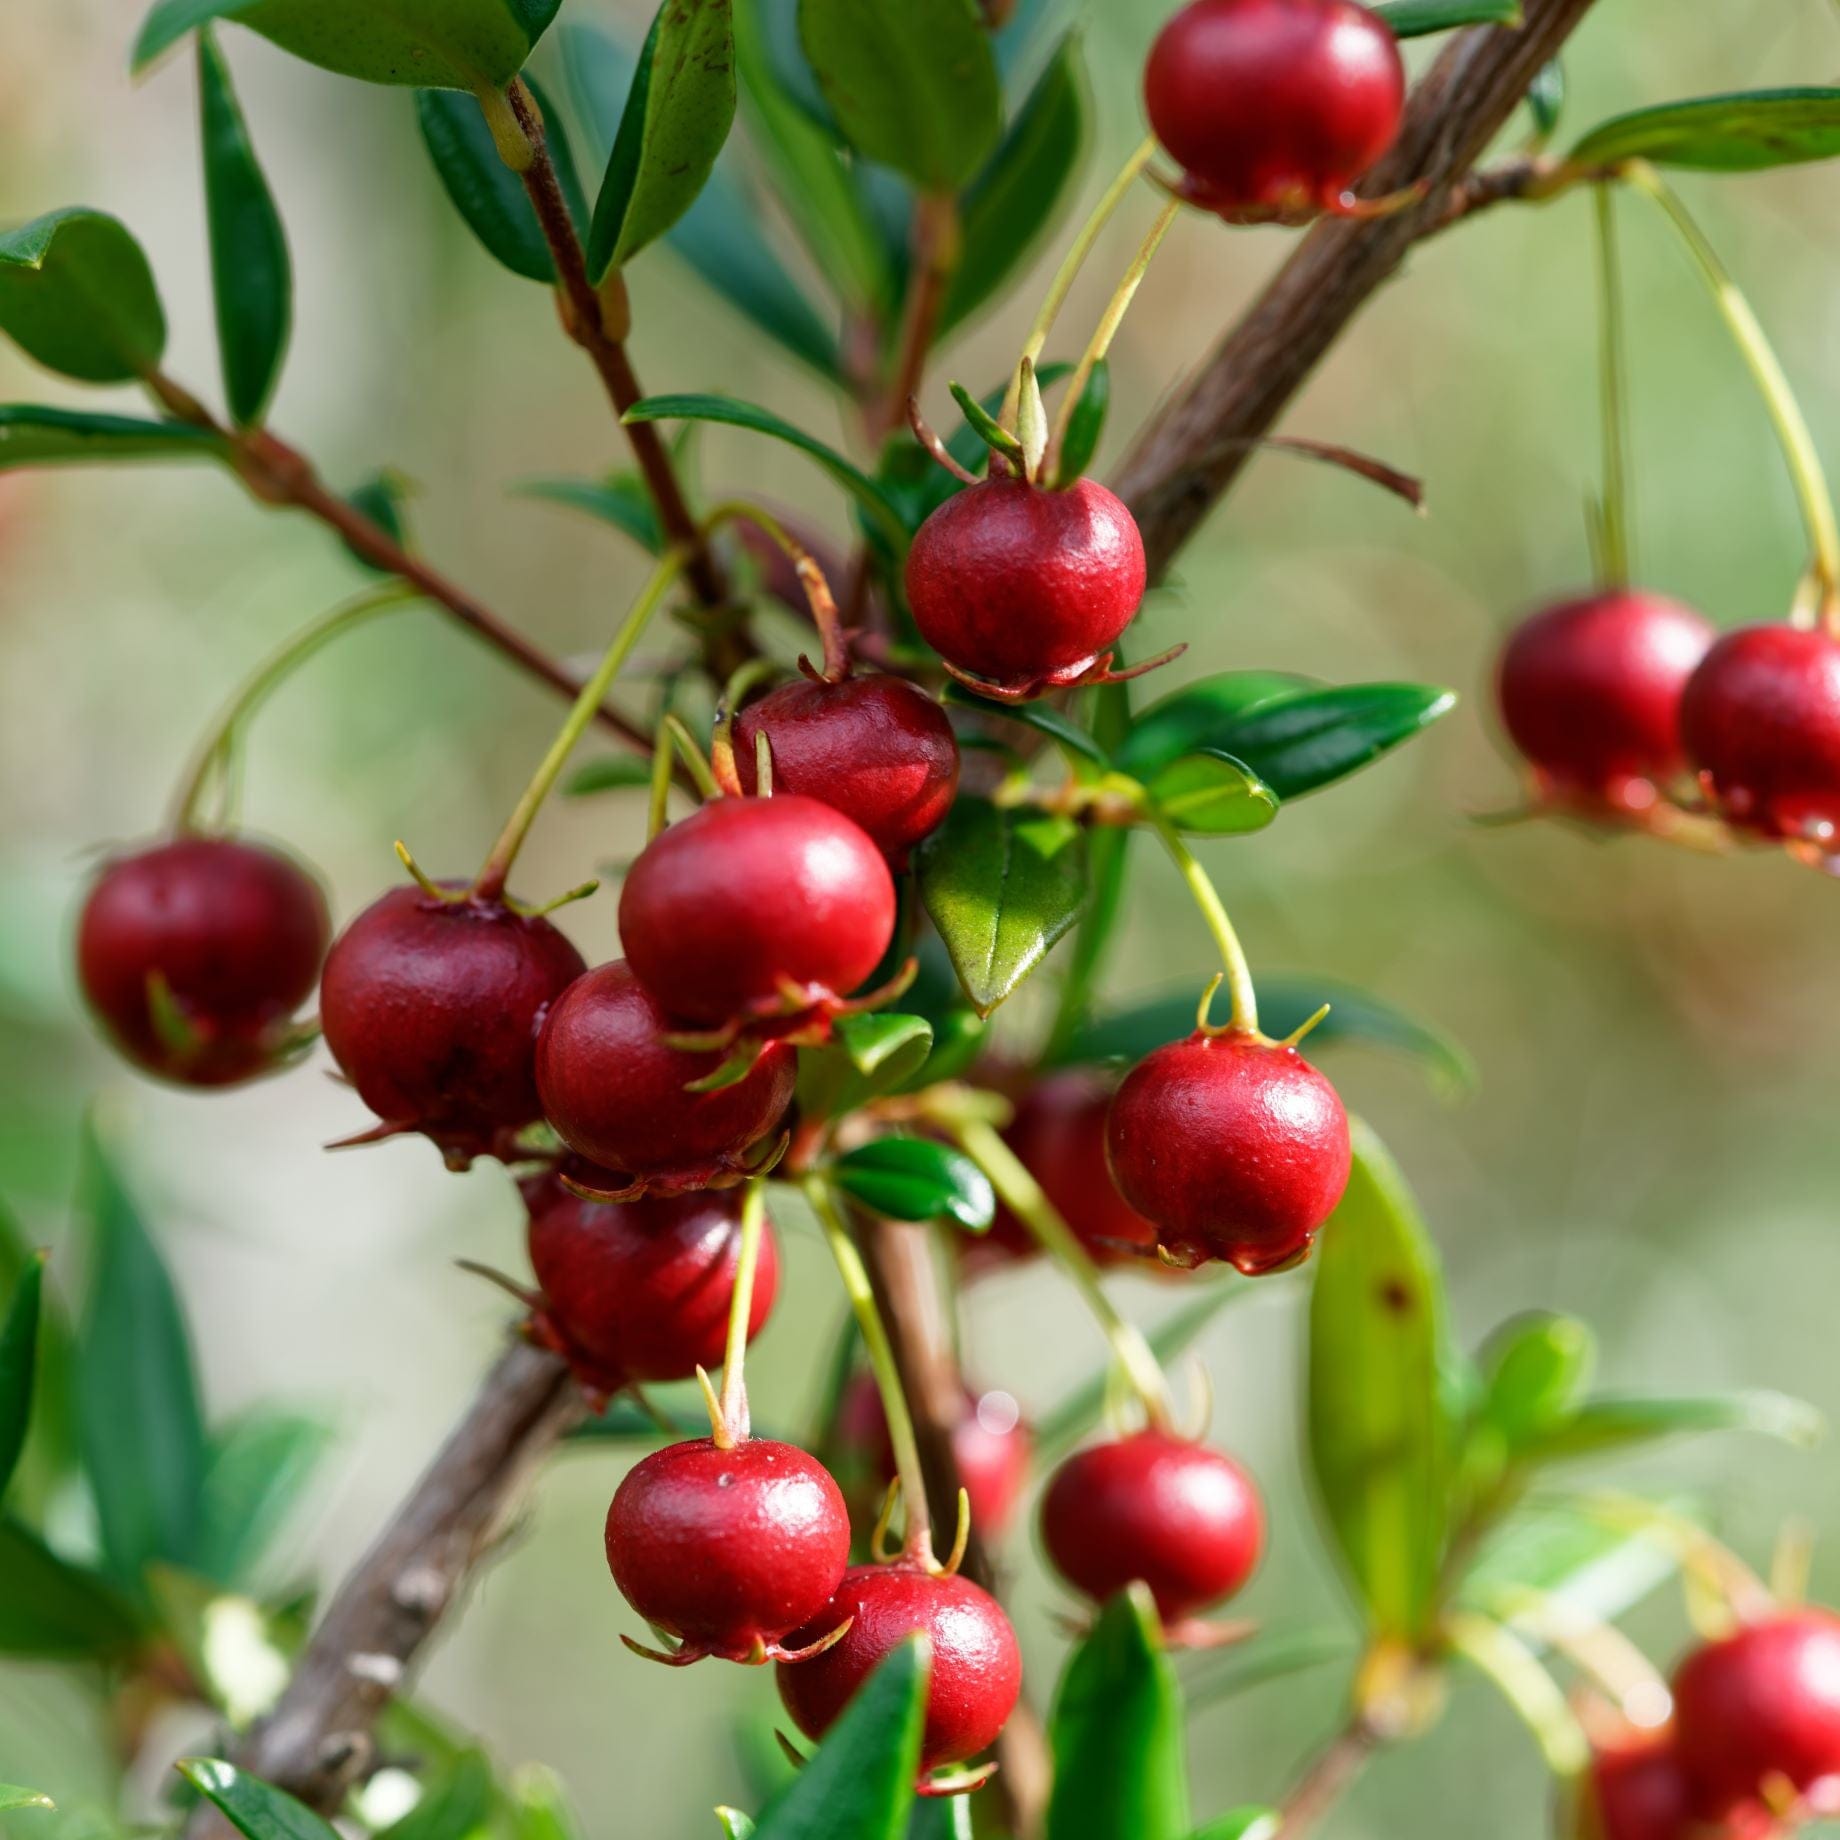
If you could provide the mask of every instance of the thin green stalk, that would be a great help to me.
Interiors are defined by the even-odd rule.
[[[590,678],[583,686],[548,751],[511,814],[475,880],[472,892],[481,899],[494,900],[503,893],[512,865],[541,806],[553,788],[574,749],[593,720],[606,693],[686,563],[687,551],[674,548],[666,552]]]
[[[715,1429],[715,1441],[724,1447],[746,1438],[751,1428],[744,1372],[757,1268],[765,1218],[765,1184],[762,1178],[753,1178],[744,1189],[739,1230],[739,1248],[728,1319],[721,1394],[721,1424]]]
[[[1254,1035],[1259,1032],[1257,1001],[1251,970],[1234,927],[1207,872],[1166,819],[1152,813],[1150,821],[1181,874],[1206,923],[1220,953],[1235,1028]]]
[[[653,748],[649,787],[647,841],[654,839],[666,828],[668,821],[668,799],[673,777],[673,765],[676,757],[673,743],[664,724],[670,717],[668,691],[666,706]]]
[[[1575,1777],[1590,1764],[1590,1746],[1567,1698],[1531,1649],[1501,1624],[1475,1613],[1460,1613],[1449,1618],[1446,1627],[1451,1646],[1494,1682],[1535,1736],[1550,1770],[1561,1779]]]
[[[1607,588],[1624,588],[1630,579],[1630,501],[1627,433],[1628,405],[1622,284],[1614,218],[1615,193],[1609,184],[1596,187],[1595,216],[1600,298],[1600,410],[1603,444],[1602,497],[1599,508],[1599,586]]]

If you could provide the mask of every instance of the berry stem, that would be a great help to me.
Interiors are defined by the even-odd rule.
[[[749,1436],[751,1426],[744,1371],[757,1268],[765,1216],[765,1180],[756,1177],[747,1183],[743,1193],[739,1233],[740,1243],[729,1312],[720,1403],[720,1422],[714,1427],[716,1445],[726,1449]]]
[[[503,893],[510,870],[536,816],[617,675],[688,560],[687,552],[674,548],[665,553],[589,680],[585,683],[544,758],[512,812],[474,882],[472,892],[479,900],[496,900]]]
[[[1582,1728],[1559,1686],[1531,1649],[1503,1625],[1473,1612],[1456,1612],[1447,1619],[1445,1628],[1450,1647],[1488,1676],[1527,1725],[1539,1745],[1549,1769],[1562,1780],[1577,1776],[1590,1764],[1590,1747]]]
[[[1249,964],[1230,918],[1208,874],[1168,820],[1153,812],[1147,818],[1163,843],[1189,889],[1219,950],[1231,1005],[1232,1028],[1255,1037],[1259,1034],[1257,999]]]
[[[647,841],[654,839],[665,829],[669,821],[668,799],[676,756],[675,749],[664,723],[670,714],[668,689],[664,709],[661,715],[659,729],[653,745],[648,801]]]
[[[1769,339],[1750,304],[1685,206],[1648,163],[1635,159],[1621,168],[1623,177],[1662,209],[1693,261],[1755,380],[1784,452],[1808,531],[1819,615],[1831,628],[1840,622],[1840,528],[1825,471],[1807,423]]]
[[[705,518],[703,528],[708,536],[724,523],[744,521],[755,526],[779,548],[794,568],[806,597],[814,624],[822,640],[825,681],[836,683],[849,675],[850,666],[848,637],[831,587],[817,559],[776,517],[750,501],[735,499],[718,504]]]
[[[1622,282],[1614,219],[1615,193],[1608,184],[1596,187],[1595,218],[1600,310],[1599,372],[1603,454],[1602,498],[1598,510],[1598,586],[1623,589],[1630,580],[1630,507],[1628,442],[1628,404]]]

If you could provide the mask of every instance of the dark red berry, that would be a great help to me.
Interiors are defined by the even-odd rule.
[[[1070,1584],[1101,1604],[1135,1580],[1148,1585],[1165,1622],[1174,1624],[1237,1593],[1256,1569],[1264,1543],[1264,1513],[1252,1479],[1228,1457],[1205,1446],[1156,1430],[1146,1430],[1120,1440],[1091,1447],[1064,1462],[1049,1483],[1042,1505],[1042,1535],[1050,1559]]]
[[[1191,201],[1232,221],[1299,221],[1341,204],[1350,187],[1389,150],[1398,133],[1405,99],[1405,75],[1395,36],[1383,20],[1353,0],[1194,0],[1165,25],[1149,56],[1143,80],[1147,114],[1159,142],[1184,170],[1183,192]]]
[[[1840,833],[1840,643],[1825,633],[1778,624],[1736,630],[1718,640],[1687,684],[1682,703],[1682,728],[1688,753],[1718,811],[1729,822],[1773,837],[1806,841],[1831,851]]]
[[[589,1161],[667,1189],[695,1187],[742,1172],[744,1155],[777,1127],[792,1098],[796,1070],[793,1052],[780,1043],[769,1043],[741,1081],[710,1091],[693,1093],[685,1088],[715,1072],[723,1060],[718,1052],[688,1052],[665,1045],[674,1024],[624,961],[613,961],[578,978],[553,1005],[537,1041],[536,1078],[546,1117],[569,1148]]]
[[[1654,804],[1657,792],[1687,769],[1680,717],[1682,691],[1717,635],[1710,623],[1690,608],[1656,595],[1622,589],[1556,605],[1532,616],[1515,629],[1502,654],[1497,688],[1508,735],[1536,770],[1544,791],[1554,798],[1636,812]]]
[[[1006,477],[979,482],[954,495],[928,517],[913,540],[906,567],[907,596],[924,638],[957,670],[1018,694],[1080,679],[1121,635],[1140,607],[1146,586],[1146,559],[1137,524],[1124,504],[1101,484],[1084,477],[1065,490],[1048,490]]]
[[[862,984],[888,951],[895,923],[895,892],[888,866],[870,838],[840,811],[813,798],[789,793],[764,799],[717,798],[659,834],[635,862],[623,885],[619,912],[621,936],[632,971],[670,1015],[692,1023],[724,1024],[744,1015],[842,998]]]
[[[81,917],[77,945],[79,975],[85,998],[121,1052],[146,1071],[183,1084],[205,1087],[233,1084],[269,1070],[287,1048],[293,1015],[311,992],[326,950],[330,921],[321,888],[298,864],[277,850],[239,839],[183,837],[108,862],[88,894]]]
[[[1626,1739],[1594,1750],[1589,1774],[1581,1784],[1575,1840],[1689,1840],[1698,1830],[1690,1785],[1669,1734],[1632,1733]]]
[[[942,823],[951,805],[959,778],[959,751],[949,722],[939,703],[906,680],[883,674],[846,677],[840,682],[802,680],[781,686],[742,710],[734,723],[736,770],[744,793],[756,792],[756,737],[766,733],[770,743],[774,791],[818,798],[855,822],[894,864],[903,864],[911,850]]]
[[[853,1619],[845,1637],[819,1656],[778,1668],[780,1696],[789,1714],[806,1737],[820,1740],[875,1667],[912,1634],[923,1631],[932,1641],[932,1662],[920,1761],[922,1773],[971,1759],[994,1743],[1016,1702],[1021,1685],[1021,1656],[1010,1621],[993,1597],[961,1576],[939,1577],[908,1563],[857,1566],[847,1572],[826,1608],[787,1640],[794,1648],[814,1642],[848,1618]]]
[[[1306,1255],[1316,1232],[1340,1200],[1352,1163],[1347,1117],[1334,1087],[1295,1050],[1230,1031],[1213,1037],[1202,1033],[1156,1050],[1130,1071],[1113,1100],[1106,1130],[1111,1169],[1123,1197],[1155,1224],[1162,1245],[1180,1258],[1223,1260],[1250,1276],[1286,1267]]]
[[[817,1642],[835,1626],[824,1618],[848,1563],[850,1528],[843,1497],[825,1468],[802,1449],[770,1440],[744,1440],[726,1450],[706,1439],[673,1444],[646,1457],[629,1472],[613,1497],[604,1532],[608,1564],[620,1590],[640,1616],[686,1645],[685,1660],[708,1654],[736,1661],[765,1660],[799,1624],[814,1623]]]
[[[658,1382],[690,1378],[699,1365],[712,1370],[722,1361],[740,1246],[740,1206],[738,1190],[700,1192],[679,1197],[648,1197],[622,1204],[595,1203],[572,1194],[550,1177],[527,1184],[529,1256],[543,1297],[542,1320],[583,1374],[601,1391],[614,1392],[627,1381]],[[778,1253],[770,1225],[762,1233],[749,1318],[749,1338],[759,1333],[771,1310],[778,1285]]]
[[[509,1147],[505,1140],[541,1117],[534,1073],[535,1038],[549,1006],[586,967],[574,945],[545,919],[517,914],[499,901],[439,898],[414,884],[392,889],[350,923],[332,947],[322,980],[321,1011],[327,1045],[361,1097],[389,1129],[423,1132],[456,1158]]]

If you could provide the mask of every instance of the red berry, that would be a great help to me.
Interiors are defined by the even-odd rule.
[[[740,1246],[738,1191],[706,1191],[679,1197],[649,1197],[622,1204],[593,1203],[571,1194],[550,1177],[528,1184],[528,1250],[542,1295],[546,1324],[600,1391],[613,1392],[627,1381],[658,1382],[690,1378],[699,1366],[712,1369],[722,1361]],[[778,1253],[770,1226],[762,1233],[749,1318],[749,1338],[759,1333],[773,1306],[778,1282]]]
[[[1807,840],[1831,850],[1840,831],[1840,644],[1827,634],[1780,624],[1735,630],[1718,640],[1687,684],[1682,704],[1682,728],[1689,757],[1698,769],[1719,812],[1727,821],[1774,837]]]
[[[1679,1668],[1674,1683],[1678,1749],[1704,1811],[1718,1815],[1743,1802],[1764,1799],[1778,1778],[1826,1812],[1840,1811],[1840,1616],[1814,1608],[1781,1613],[1695,1650]]]
[[[929,516],[916,535],[906,564],[906,593],[923,637],[957,670],[1018,693],[1079,680],[1123,632],[1143,602],[1147,563],[1138,527],[1125,505],[1102,485],[1084,477],[1064,490],[1048,490],[1006,477],[965,487]]]
[[[1698,1830],[1690,1785],[1669,1734],[1635,1734],[1620,1742],[1594,1750],[1589,1776],[1581,1789],[1577,1840],[1688,1840]]]
[[[857,989],[881,961],[892,941],[896,907],[892,875],[872,841],[854,822],[818,799],[789,793],[764,799],[717,798],[661,833],[644,851],[625,878],[619,910],[621,936],[633,973],[671,1016],[711,1026],[782,1006],[794,986],[808,1001],[827,1002]]]
[[[326,950],[329,922],[325,900],[316,882],[288,856],[262,845],[233,839],[182,837],[109,862],[89,892],[80,921],[77,948],[79,977],[86,999],[122,1053],[150,1073],[184,1084],[205,1087],[233,1084],[269,1070],[286,1047],[291,1017],[311,992]]]
[[[846,1506],[834,1480],[817,1460],[793,1446],[769,1440],[745,1440],[725,1450],[704,1439],[673,1444],[644,1458],[621,1482],[609,1509],[604,1536],[609,1567],[621,1592],[641,1617],[686,1644],[686,1660],[707,1653],[735,1661],[762,1660],[796,1627],[815,1620],[814,1642],[831,1630],[827,1607],[848,1563],[850,1532]]]
[[[756,791],[756,742],[762,732],[770,738],[774,792],[804,795],[826,803],[856,823],[892,862],[903,865],[910,851],[942,823],[954,799],[960,758],[951,726],[940,704],[908,681],[884,674],[846,677],[840,682],[802,680],[784,685],[741,710],[734,727],[736,770],[744,793]]]
[[[1258,1564],[1264,1541],[1264,1514],[1256,1487],[1244,1470],[1217,1450],[1160,1431],[1146,1430],[1120,1440],[1092,1447],[1065,1461],[1050,1482],[1042,1504],[1042,1534],[1049,1557],[1068,1582],[1101,1604],[1136,1579],[1148,1586],[1166,1623],[1176,1623],[1233,1595],[1247,1582]]]
[[[1394,35],[1384,21],[1353,0],[1195,0],[1167,22],[1150,53],[1143,80],[1147,112],[1158,141],[1184,169],[1183,194],[1230,220],[1301,220],[1339,204],[1350,187],[1390,149],[1399,129],[1405,98],[1405,72]]]
[[[321,1009],[326,1041],[341,1069],[387,1128],[424,1133],[457,1159],[507,1147],[506,1137],[538,1121],[542,1109],[534,1080],[535,1035],[550,1005],[585,968],[578,950],[549,921],[516,913],[499,901],[442,899],[414,884],[393,888],[350,923],[332,947],[322,980]]]
[[[1306,1256],[1314,1235],[1342,1197],[1352,1161],[1348,1120],[1336,1090],[1296,1050],[1232,1032],[1196,1035],[1156,1050],[1130,1071],[1111,1104],[1106,1141],[1112,1172],[1124,1197],[1156,1225],[1162,1245],[1181,1257],[1224,1260],[1249,1276],[1280,1269]]]
[[[1680,722],[1682,689],[1717,636],[1709,621],[1682,604],[1651,594],[1621,589],[1550,607],[1517,626],[1502,655],[1498,686],[1502,714],[1510,736],[1552,795],[1634,812],[1653,804],[1657,790],[1687,769]]]
[[[578,978],[553,1005],[537,1040],[536,1077],[545,1115],[568,1147],[589,1161],[665,1188],[704,1186],[717,1177],[740,1173],[743,1155],[776,1128],[791,1101],[796,1074],[794,1054],[781,1043],[767,1044],[749,1073],[733,1084],[703,1093],[685,1089],[718,1069],[723,1057],[717,1052],[688,1052],[669,1047],[662,1038],[674,1025],[624,961],[612,961]]]
[[[993,1597],[961,1576],[941,1577],[899,1561],[889,1565],[863,1565],[848,1570],[827,1607],[788,1640],[793,1647],[813,1643],[848,1617],[854,1620],[844,1638],[820,1655],[778,1668],[780,1696],[789,1714],[806,1737],[820,1740],[875,1667],[912,1634],[925,1632],[932,1643],[932,1663],[919,1764],[922,1773],[971,1759],[995,1742],[1019,1696],[1022,1659],[1010,1621]]]

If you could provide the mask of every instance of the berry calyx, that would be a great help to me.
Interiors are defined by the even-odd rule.
[[[1084,477],[1063,490],[1048,490],[1015,478],[983,480],[955,494],[929,516],[914,538],[906,565],[907,596],[920,631],[953,672],[989,693],[1016,700],[1105,675],[1109,651],[1141,606],[1147,579],[1146,558],[1137,524],[1120,499],[1095,481]]]
[[[1157,140],[1184,170],[1179,192],[1185,199],[1232,222],[1303,222],[1323,211],[1348,211],[1351,188],[1389,149],[1398,135],[1405,99],[1405,73],[1395,36],[1384,21],[1354,0],[1193,0],[1164,26],[1145,65],[1144,90],[1147,113]]]
[[[1342,1197],[1352,1162],[1347,1116],[1333,1085],[1293,1048],[1233,1028],[1219,1034],[1203,1031],[1154,1051],[1130,1071],[1112,1101],[1107,1124],[1107,1153],[1115,1181],[1124,1198],[1155,1225],[1163,1250],[1180,1262],[1221,1259],[1248,1276],[1280,1270],[1305,1258],[1317,1231]]]
[[[621,1198],[731,1184],[749,1173],[748,1154],[776,1129],[791,1102],[795,1081],[795,1056],[781,1042],[767,1043],[742,1079],[706,1092],[686,1090],[719,1070],[721,1054],[674,1049],[664,1039],[673,1022],[624,961],[612,961],[579,977],[553,1004],[537,1039],[535,1072],[544,1114],[569,1148],[588,1161],[631,1178]]]
[[[383,1124],[369,1138],[415,1131],[430,1137],[457,1166],[480,1154],[515,1155],[514,1137],[542,1115],[534,1071],[536,1036],[551,1004],[586,968],[575,946],[545,918],[517,912],[505,902],[407,885],[392,889],[350,923],[332,947],[322,980],[321,1011],[326,1040],[338,1065]]]
[[[1710,622],[1685,605],[1654,594],[1621,588],[1556,605],[1533,615],[1515,629],[1502,654],[1497,684],[1501,710],[1510,738],[1533,767],[1543,799],[1589,811],[1633,815],[1652,808],[1661,792],[1688,768],[1680,730],[1683,689],[1717,636]]]
[[[1242,1468],[1220,1452],[1161,1430],[1147,1429],[1123,1439],[1091,1447],[1069,1458],[1055,1473],[1043,1498],[1041,1526],[1047,1554],[1068,1583],[1101,1604],[1135,1580],[1149,1587],[1165,1624],[1174,1626],[1239,1592],[1257,1567],[1264,1546],[1265,1516],[1256,1486]]]
[[[610,1204],[586,1201],[547,1175],[525,1183],[528,1251],[543,1299],[532,1331],[567,1359],[584,1386],[609,1395],[628,1382],[679,1381],[722,1362],[740,1252],[740,1202],[734,1189]],[[778,1253],[769,1227],[763,1231],[749,1312],[748,1338],[757,1335],[771,1313],[778,1282]]]
[[[919,1566],[899,1561],[855,1567],[846,1572],[825,1610],[787,1640],[792,1644],[817,1641],[848,1618],[849,1629],[835,1644],[811,1659],[778,1668],[778,1686],[786,1710],[807,1738],[821,1739],[875,1667],[911,1635],[924,1632],[931,1641],[932,1657],[920,1760],[921,1774],[974,1758],[996,1740],[1016,1703],[1021,1686],[1021,1657],[1015,1634],[1001,1606],[987,1592],[963,1577],[937,1575]]]
[[[791,1658],[833,1636],[841,1620],[828,1610],[848,1563],[850,1528],[843,1497],[826,1469],[805,1451],[773,1440],[747,1439],[723,1449],[711,1438],[673,1444],[646,1457],[621,1482],[606,1517],[605,1546],[610,1571],[627,1602],[648,1622],[682,1644],[668,1656],[627,1645],[680,1666],[708,1655],[748,1664]],[[808,1641],[787,1640],[790,1631],[809,1622],[815,1630]]]
[[[904,679],[881,673],[787,683],[741,709],[734,723],[735,767],[742,791],[752,796],[757,790],[757,742],[764,733],[770,745],[774,796],[794,794],[818,799],[855,822],[895,866],[904,865],[910,851],[942,823],[953,801],[959,774],[959,751],[949,721],[938,702]]]
[[[1767,624],[1729,632],[1714,645],[1687,683],[1680,710],[1686,750],[1717,813],[1729,824],[1776,839],[1807,844],[1831,854],[1840,835],[1840,643],[1825,632]]]
[[[632,972],[672,1018],[705,1025],[728,1025],[751,1018],[790,1018],[833,1013],[882,961],[892,940],[896,914],[895,890],[887,863],[864,831],[832,806],[794,792],[764,798],[717,798],[658,835],[635,862],[623,885],[619,913],[621,936]]]
[[[84,996],[120,1053],[150,1074],[184,1085],[213,1088],[245,1081],[273,1069],[303,1037],[292,1020],[319,975],[331,927],[319,885],[290,856],[248,840],[186,836],[110,860],[85,898],[77,939],[78,973]]]

